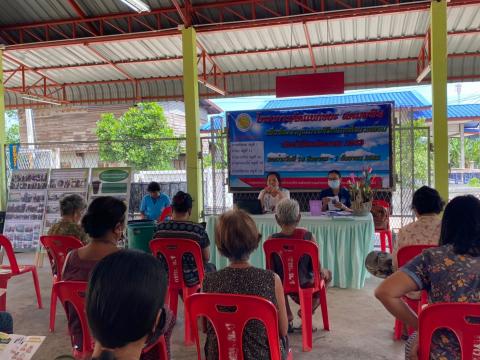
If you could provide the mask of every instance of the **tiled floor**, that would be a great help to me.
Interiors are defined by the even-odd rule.
[[[340,359],[371,360],[381,359],[396,360],[403,359],[403,343],[392,341],[393,320],[373,296],[373,290],[378,283],[378,279],[370,278],[363,290],[345,290],[333,288],[328,291],[328,304],[331,328],[330,332],[323,332],[320,311],[314,316],[314,324],[319,330],[314,335],[314,347],[312,352],[304,353],[301,350],[302,341],[301,334],[296,334],[290,337],[290,342],[295,360],[319,359]],[[14,329],[16,333],[24,334],[47,335],[46,340],[35,356],[36,360],[52,360],[58,355],[70,353],[70,342],[67,332],[66,320],[61,304],[57,305],[56,333],[50,334],[48,330],[50,294],[51,286],[51,275],[49,266],[46,262],[44,267],[39,269],[39,274],[44,305],[44,309],[39,310],[36,305],[32,279],[29,274],[17,277],[10,281],[8,289],[7,309],[11,312],[14,318]],[[173,359],[178,360],[196,359],[196,347],[183,347],[183,317],[180,304],[179,318],[176,325],[172,341]],[[28,254],[17,254],[20,263],[33,263],[33,255]]]

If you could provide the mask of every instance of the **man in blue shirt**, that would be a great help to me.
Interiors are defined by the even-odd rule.
[[[170,206],[170,200],[168,196],[160,192],[160,185],[156,182],[152,182],[148,184],[147,190],[149,194],[144,196],[141,203],[140,210],[142,219],[157,220],[160,216],[162,212],[166,207]]]
[[[337,170],[331,170],[328,174],[328,184],[329,188],[322,190],[320,194],[320,198],[322,201],[322,211],[333,210],[329,208],[329,203],[332,203],[334,209],[339,210],[349,210],[351,203],[350,195],[347,189],[341,187],[341,173]],[[334,200],[332,202],[331,198],[336,198],[334,197],[338,198],[338,201]]]

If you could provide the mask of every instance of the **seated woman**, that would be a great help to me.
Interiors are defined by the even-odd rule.
[[[375,276],[384,278],[392,274],[397,268],[397,255],[400,248],[411,245],[437,245],[440,237],[441,221],[440,213],[442,212],[445,204],[437,190],[424,185],[414,193],[412,201],[412,208],[417,219],[416,221],[405,226],[399,230],[392,254],[376,251],[372,252],[367,256],[365,264],[368,271]]]
[[[341,187],[341,173],[337,170],[331,170],[328,174],[328,188],[321,191],[320,194],[320,200],[322,200],[322,211],[333,210],[348,210],[351,206],[351,202],[350,195],[347,189]]]
[[[376,297],[380,300],[389,312],[410,327],[418,330],[418,317],[400,298],[412,291],[424,290],[428,292],[429,303],[446,302],[465,302],[478,303],[480,298],[480,200],[471,195],[455,197],[446,207],[442,220],[440,240],[440,246],[425,250],[418,256],[391,276],[382,282],[375,292]],[[432,338],[430,359],[460,359],[460,346],[455,336],[450,330],[440,329],[435,332]],[[418,343],[414,332],[407,343],[406,350],[406,359],[417,359]]]
[[[92,336],[96,340],[92,359],[140,359],[142,350],[148,338],[165,320],[163,308],[167,285],[167,277],[159,261],[152,256],[142,252],[130,250],[121,250],[102,259],[93,270],[89,282],[86,303],[86,309],[87,317]]]
[[[275,213],[275,217],[278,224],[281,228],[281,232],[271,235],[269,241],[273,241],[274,239],[289,238],[307,240],[315,242],[316,240],[313,234],[306,229],[298,227],[301,217],[298,201],[291,199],[283,199],[277,205]],[[314,278],[312,260],[307,256],[303,256],[299,263],[299,279],[301,288],[313,286]],[[273,261],[274,270],[283,281],[283,270],[282,263],[278,255],[274,254]],[[293,332],[293,315],[290,309],[287,295],[285,295],[285,301],[287,310],[287,314],[289,322],[289,332]],[[325,282],[328,286],[332,278],[330,270],[321,268],[320,276]],[[320,292],[315,292],[312,305],[313,311],[320,305]],[[290,294],[290,297],[299,305],[300,301],[298,294]]]
[[[122,201],[110,196],[96,198],[92,201],[85,215],[82,220],[82,225],[86,233],[90,236],[91,240],[88,245],[70,252],[67,257],[65,263],[62,276],[62,280],[69,281],[87,281],[92,270],[99,261],[105,257],[119,250],[117,243],[122,237],[124,231],[126,206]],[[75,312],[70,309],[67,314],[70,331],[75,345],[80,349],[82,345],[82,334],[80,322]],[[172,313],[168,312],[167,326],[170,331],[175,321]],[[168,330],[164,328],[164,333]]]
[[[60,200],[60,206],[61,220],[53,225],[48,231],[48,235],[52,235],[73,236],[80,240],[84,245],[88,242],[88,236],[79,224],[82,214],[86,207],[85,199],[77,194],[73,194],[65,197]]]
[[[92,201],[87,211],[82,220],[82,226],[86,233],[90,236],[91,240],[85,247],[71,251],[67,256],[62,275],[62,280],[67,281],[87,281],[92,270],[97,263],[106,256],[118,251],[117,242],[122,236],[124,228],[126,207],[122,201],[112,197],[98,197]],[[67,314],[70,332],[75,345],[80,351],[82,344],[82,332],[79,320],[74,310],[69,307]]]
[[[189,221],[192,209],[193,200],[190,194],[180,191],[172,198],[172,220],[159,223],[153,238],[184,238],[193,240],[197,242],[202,250],[203,265],[206,272],[215,271],[215,265],[208,262],[210,259],[210,249],[209,251],[210,241],[208,235],[202,225],[194,222]],[[184,256],[183,260],[184,278],[187,286],[192,286],[198,284],[199,280],[198,275],[198,271],[193,257],[189,253],[190,257]]]
[[[279,201],[285,198],[290,198],[290,194],[288,190],[281,187],[281,180],[280,175],[276,172],[270,172],[267,176],[267,185],[260,193],[258,197],[261,203],[263,211],[267,213],[275,212],[275,208]]]
[[[252,218],[245,212],[241,210],[230,210],[219,217],[215,230],[215,238],[217,247],[220,253],[229,259],[231,265],[219,271],[206,274],[203,284],[203,291],[209,293],[222,293],[252,295],[262,297],[272,302],[278,308],[279,336],[281,340],[282,359],[286,357],[288,349],[287,334],[288,323],[282,285],[279,277],[274,272],[254,267],[248,261],[251,253],[258,247],[261,237]],[[246,360],[266,360],[271,358],[265,330],[262,324],[255,321],[247,325],[243,337],[243,352]],[[217,339],[213,328],[208,322],[207,329],[207,336],[205,346],[206,360],[218,360]]]
[[[98,261],[114,252],[118,251],[117,242],[121,239],[124,230],[126,206],[122,201],[109,196],[99,197],[93,200],[82,220],[82,225],[85,232],[89,235],[91,239],[90,243],[83,247],[72,251],[67,256],[64,267],[62,277],[63,280],[80,281],[87,281],[91,271]]]

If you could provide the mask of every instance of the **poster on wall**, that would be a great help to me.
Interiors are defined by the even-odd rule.
[[[37,170],[13,170],[11,178],[4,229],[4,235],[8,237],[12,242],[14,249],[19,250],[30,250],[37,249],[44,221],[45,206],[49,171],[45,169]]]
[[[47,194],[47,201],[43,233],[47,234],[51,226],[61,219],[60,210],[60,200],[66,196],[73,194],[77,194],[83,197],[87,201],[88,178],[89,174],[89,169],[81,168],[79,169],[52,169],[50,173],[50,177]]]
[[[88,199],[91,201],[97,197],[102,196],[112,196],[124,201],[127,206],[127,213],[130,195],[131,172],[131,168],[126,167],[124,168],[92,168]]]
[[[335,169],[342,173],[344,183],[348,182],[352,175],[357,177],[365,167],[371,167],[373,171],[372,187],[386,189],[392,187],[392,154],[391,125],[393,113],[393,103],[375,103],[311,108],[228,112],[227,117],[229,156],[229,186],[231,191],[245,191],[262,189],[265,185],[265,175],[270,172],[278,172],[282,179],[282,186],[288,189],[305,190],[314,190],[327,188],[328,171]]]

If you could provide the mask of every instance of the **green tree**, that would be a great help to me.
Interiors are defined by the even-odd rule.
[[[216,169],[227,169],[227,163],[228,159],[227,154],[227,144],[226,140],[220,141],[219,139],[215,139],[212,141],[214,142],[210,141],[209,149],[209,153],[203,157],[203,168],[211,168],[214,164]],[[213,160],[212,155],[215,154],[215,161],[213,165]]]
[[[5,140],[7,144],[14,143],[19,143],[20,141],[19,121],[18,120],[17,111],[15,110],[8,110],[6,111],[5,112],[5,117],[6,123],[5,125],[6,129]]]
[[[178,140],[174,139],[174,131],[168,124],[162,107],[156,103],[141,103],[131,109],[117,119],[112,113],[101,114],[101,118],[97,123],[96,134],[100,141],[100,160],[107,162],[122,162],[138,170],[167,170],[173,168],[172,161],[177,158],[180,149]],[[170,138],[170,140],[163,139]]]
[[[6,133],[6,143],[9,144],[15,144],[20,142],[20,137],[19,124],[17,123],[18,124],[13,124],[8,127]]]
[[[420,119],[409,122],[403,123],[401,128],[396,128],[395,135],[395,168],[398,180],[408,187],[414,181],[413,187],[417,188],[428,183],[428,167],[429,147],[428,132],[426,128],[425,120]],[[412,172],[414,178],[412,180]]]
[[[466,137],[464,141],[465,157],[465,164],[467,168],[470,162],[474,162],[477,167],[480,163],[480,139],[477,137]],[[450,138],[449,143],[450,161],[451,167],[456,168],[460,167],[460,138]]]

